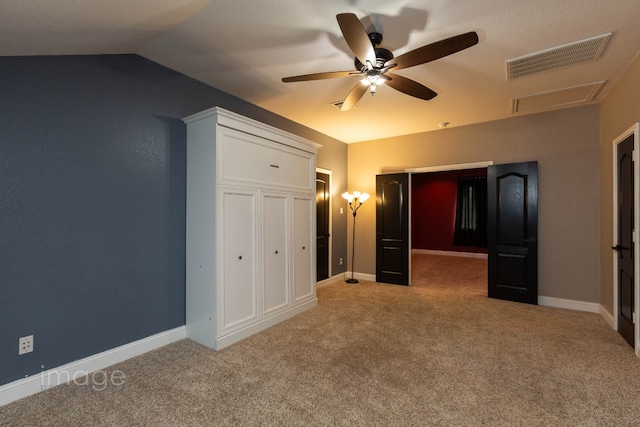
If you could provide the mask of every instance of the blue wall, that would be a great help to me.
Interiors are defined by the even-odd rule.
[[[96,56],[46,57],[0,57],[0,385],[48,369],[185,324],[185,127],[179,118],[218,105],[309,137],[310,130],[133,54]],[[34,334],[35,352],[18,357],[18,337]]]

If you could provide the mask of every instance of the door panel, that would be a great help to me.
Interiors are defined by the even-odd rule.
[[[633,348],[634,346],[634,326],[633,322],[634,302],[634,244],[633,240],[634,220],[634,167],[633,160],[634,136],[632,135],[617,145],[618,183],[617,205],[618,213],[618,229],[617,244],[614,248],[617,252],[618,276],[618,331]]]
[[[489,166],[488,171],[488,292],[489,297],[533,304],[537,304],[538,293],[537,272],[537,227],[537,162],[521,163]]]
[[[329,175],[324,173],[316,172],[316,258],[317,282],[329,278],[329,248],[330,236],[329,229],[330,217],[329,206],[330,188]]]
[[[497,232],[500,237],[500,244],[519,246],[527,234],[526,213],[527,206],[526,197],[527,176],[517,175],[506,175],[500,179],[498,188],[499,192],[498,197],[500,201],[500,207],[502,212],[507,214],[499,215],[497,219]]]
[[[263,200],[263,262],[264,267],[263,312],[267,316],[287,307],[289,302],[288,262],[288,249],[287,240],[289,236],[288,230],[287,195],[264,195]]]
[[[405,285],[409,285],[409,264],[410,260],[409,243],[409,225],[408,221],[409,203],[408,195],[409,179],[408,173],[398,174],[376,175],[376,281],[386,283]]]
[[[312,220],[315,207],[312,199],[310,198],[295,196],[293,202],[293,276],[294,298],[296,303],[306,299],[310,299],[314,297],[315,293],[315,270],[314,272],[315,260],[312,244],[315,239]]]
[[[222,283],[218,290],[223,294],[218,296],[224,303],[223,309],[219,316],[219,335],[230,332],[256,320],[258,316],[257,307],[256,268],[256,234],[255,229],[256,195],[252,192],[230,191],[222,191],[222,235],[223,248]]]

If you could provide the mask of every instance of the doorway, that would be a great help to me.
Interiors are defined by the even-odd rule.
[[[487,288],[486,189],[487,167],[418,173],[412,174],[411,187],[411,252],[412,272],[411,284],[418,286],[427,283],[451,283],[452,290],[464,282],[467,288],[473,284],[481,289],[483,294],[487,296]],[[444,280],[447,276],[452,280]]]
[[[489,162],[437,168],[441,171],[487,167],[487,210],[488,260],[489,272],[487,282],[489,297],[529,303],[537,305],[537,162],[494,165]],[[408,254],[411,247],[411,236],[408,231],[417,226],[409,221],[385,221],[385,218],[404,218],[412,204],[410,193],[400,189],[410,187],[412,173],[430,172],[429,168],[408,170],[404,173],[376,175],[376,282],[411,285],[411,258]],[[408,271],[407,280],[391,280],[385,277],[388,272],[399,278]]]
[[[316,172],[316,264],[317,282],[327,279],[331,276],[331,193],[331,170],[317,168]]]
[[[469,170],[484,170],[486,176],[486,171],[489,166],[493,165],[492,161],[485,162],[463,163],[457,164],[432,166],[408,169],[405,171],[414,176],[418,177],[422,174],[429,173],[454,173]],[[411,232],[411,248],[417,245],[421,245],[420,241],[420,237],[415,234],[416,226],[415,222],[419,222],[420,219],[413,215],[414,197],[417,196],[413,190],[413,184],[412,186],[410,198],[410,209],[411,213],[409,221],[409,225]],[[425,253],[438,254],[445,254],[455,249],[451,246],[445,246],[441,236],[438,244],[442,246],[438,249],[430,249]],[[457,248],[458,251],[463,251],[471,257],[486,258],[486,251],[478,251],[472,254],[471,249],[462,250]],[[450,224],[448,227],[449,233],[453,233],[454,214],[450,214],[449,218]],[[419,239],[414,246],[413,239]],[[447,189],[442,191],[446,193]],[[423,252],[418,250],[417,252]],[[429,218],[424,219],[429,220]]]
[[[640,357],[638,346],[639,338],[637,309],[640,305],[639,286],[639,261],[638,240],[635,236],[640,223],[638,219],[640,213],[637,190],[639,186],[639,169],[637,156],[640,125],[636,124],[613,141],[613,192],[614,198],[613,243],[612,249],[613,255],[614,327]]]

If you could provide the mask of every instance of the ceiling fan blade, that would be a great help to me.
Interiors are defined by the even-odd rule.
[[[327,79],[347,77],[354,75],[360,75],[361,73],[354,71],[338,71],[336,72],[331,72],[317,73],[295,76],[283,78],[282,79],[283,82],[295,82],[306,81]]]
[[[343,13],[336,16],[339,25],[343,35],[347,43],[354,54],[362,64],[374,66],[376,65],[376,54],[372,43],[367,33],[362,24],[355,14],[349,13]]]
[[[425,100],[429,100],[437,96],[437,93],[430,89],[415,81],[399,75],[391,73],[385,75],[391,79],[386,81],[386,85],[387,85],[401,92],[411,96]]]
[[[389,64],[396,63],[395,69],[399,69],[406,68],[426,63],[452,54],[470,47],[478,43],[478,36],[476,32],[468,32],[430,44],[424,46],[408,52],[388,61]]]
[[[364,85],[361,83],[359,81],[349,93],[345,99],[341,107],[341,111],[347,111],[353,108],[356,104],[364,95],[368,91],[369,87],[368,85]]]

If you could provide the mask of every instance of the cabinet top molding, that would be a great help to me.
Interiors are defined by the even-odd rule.
[[[218,125],[234,129],[279,143],[288,145],[315,154],[322,145],[302,137],[230,111],[216,106],[183,118],[182,121],[187,124],[212,117]]]

